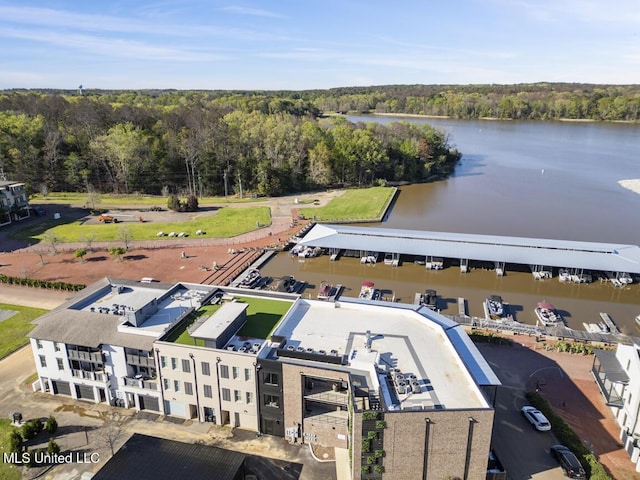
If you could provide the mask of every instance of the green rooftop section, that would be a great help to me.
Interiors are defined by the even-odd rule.
[[[263,339],[267,339],[270,335],[276,325],[292,305],[291,301],[269,299],[244,296],[235,296],[236,301],[248,304],[246,322],[243,326],[237,333],[238,336],[243,337]],[[192,345],[204,347],[204,340],[192,338],[187,329],[203,316],[211,316],[220,308],[222,304],[216,305],[207,305],[203,306],[188,316],[186,320],[168,336],[163,340],[170,342],[187,345]]]

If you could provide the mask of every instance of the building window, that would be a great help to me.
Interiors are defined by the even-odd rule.
[[[54,342],[54,348],[56,352],[60,352],[61,348],[60,349],[60,344],[58,342]]]
[[[264,396],[264,405],[278,408],[279,406],[279,396],[276,395],[266,394]]]
[[[43,347],[42,342],[38,339],[36,339],[36,343],[37,349],[42,349]]]
[[[58,370],[64,370],[63,360],[61,358],[57,358],[57,366]]]
[[[242,400],[242,398],[241,391],[237,390],[234,390],[234,401],[237,402],[241,402]]]
[[[230,391],[228,388],[222,388],[222,399],[226,401],[230,401],[231,400]]]
[[[40,363],[41,367],[45,368],[47,367],[46,358],[44,355],[40,355],[39,358]]]
[[[204,396],[207,398],[212,398],[212,387],[209,385],[204,385],[203,388],[204,392]]]
[[[173,370],[177,369],[177,359],[173,357],[171,359],[171,366]]]
[[[167,389],[168,391],[170,387],[169,380],[165,378],[163,380],[163,385],[165,392]]]
[[[181,391],[180,390],[180,382],[178,380],[174,380],[173,385],[174,383],[174,390],[177,392]]]
[[[160,358],[161,366],[162,368],[166,368],[167,364],[167,360],[165,356],[161,356]]]
[[[201,362],[201,366],[202,372],[203,375],[210,376],[210,364],[207,362]]]
[[[278,385],[279,383],[278,373],[272,373],[268,372],[265,374],[265,378],[264,382],[265,384],[274,385]]]
[[[251,369],[247,368],[245,368],[244,371],[245,381],[250,381],[251,379]]]
[[[193,388],[192,383],[188,382],[186,382],[184,383],[185,393],[188,395],[193,395]]]
[[[248,404],[252,404],[253,402],[253,393],[251,392],[246,392],[246,403]]]
[[[232,369],[233,379],[237,379],[239,376],[239,368],[234,366]]]
[[[220,365],[220,377],[228,379],[229,377],[229,369],[227,365]]]
[[[182,368],[183,372],[188,373],[190,373],[190,364],[189,360],[183,359],[182,362]]]

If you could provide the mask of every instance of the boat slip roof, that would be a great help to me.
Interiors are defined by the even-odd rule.
[[[316,224],[299,243],[305,245],[344,250],[361,250],[427,256],[468,259],[522,264],[551,266],[617,272],[640,273],[640,247],[632,245],[571,241],[561,240],[452,233],[338,225]]]
[[[299,299],[275,331],[273,335],[285,337],[289,346],[315,352],[324,351],[329,355],[331,351],[347,358],[347,368],[354,373],[365,371],[373,372],[383,391],[389,391],[383,376],[394,368],[406,375],[414,374],[421,386],[420,392],[404,395],[386,395],[386,407],[391,410],[426,408],[450,409],[457,408],[488,408],[487,402],[478,385],[499,385],[500,381],[460,325],[435,312],[419,306],[385,302],[360,301],[356,299],[341,299],[338,303]],[[371,349],[366,351],[366,331],[370,331]],[[289,361],[285,356],[280,361]]]

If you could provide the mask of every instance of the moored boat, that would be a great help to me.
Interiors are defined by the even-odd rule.
[[[564,321],[561,315],[557,312],[555,308],[551,303],[544,301],[537,303],[535,311],[537,317],[541,323],[545,326],[554,326],[563,325]]]
[[[364,299],[372,299],[375,291],[375,287],[374,289],[375,284],[373,282],[368,281],[364,282],[363,282],[359,296],[359,298]]]
[[[318,291],[317,298],[320,300],[328,300],[331,295],[333,286],[326,281],[322,281],[320,285],[320,287]]]
[[[571,280],[571,276],[569,270],[564,268],[560,268],[558,272],[558,278],[560,282],[567,282]]]
[[[424,293],[421,296],[420,300],[420,304],[432,310],[437,310],[437,294],[436,290],[430,289],[426,289]]]
[[[504,315],[504,307],[502,298],[498,295],[490,295],[486,300],[486,304],[488,312],[490,317],[494,319],[502,319]]]
[[[636,325],[640,328],[640,315],[637,315],[635,318]]]

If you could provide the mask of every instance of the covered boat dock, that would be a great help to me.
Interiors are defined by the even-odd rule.
[[[468,271],[468,260],[493,262],[498,275],[503,275],[507,264],[529,265],[535,278],[549,278],[552,274],[552,267],[565,268],[581,273],[583,270],[605,272],[613,282],[628,283],[629,274],[640,274],[640,247],[633,245],[615,244],[547,239],[482,235],[382,228],[376,227],[360,227],[345,225],[315,224],[298,244],[326,249],[332,260],[338,259],[340,252],[357,251],[365,259],[377,258],[379,254],[391,256],[393,266],[398,266],[399,255],[409,255],[424,261],[426,268],[439,268],[443,258],[459,259],[462,272]]]

